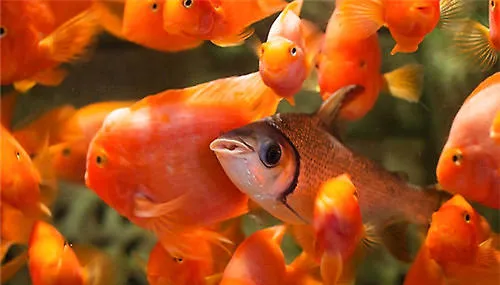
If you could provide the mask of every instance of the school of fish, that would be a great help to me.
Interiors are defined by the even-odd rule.
[[[33,285],[73,284],[78,285],[116,284],[120,273],[115,261],[107,252],[89,244],[71,244],[54,224],[52,212],[60,191],[58,181],[67,181],[86,186],[120,215],[158,239],[141,269],[150,285],[314,285],[355,284],[358,267],[376,247],[382,247],[401,262],[410,264],[403,284],[500,284],[500,255],[499,236],[475,207],[476,203],[496,211],[500,210],[500,70],[494,70],[500,55],[500,0],[480,0],[488,4],[488,27],[469,17],[470,4],[463,0],[337,0],[325,28],[303,15],[304,7],[316,3],[302,0],[83,0],[67,1],[45,0],[0,0],[0,75],[1,89],[0,164],[0,253],[2,260],[0,279],[3,285],[26,265]],[[387,29],[395,43],[389,55],[417,52],[430,33],[438,28],[448,35],[451,48],[472,67],[489,73],[465,99],[453,118],[435,168],[436,180],[433,185],[414,185],[398,172],[386,170],[381,164],[352,150],[343,140],[345,125],[362,119],[372,111],[382,93],[412,104],[421,103],[425,65],[412,62],[386,72],[382,71],[383,55],[378,30]],[[91,60],[102,32],[158,52],[173,53],[210,44],[222,49],[246,45],[256,57],[257,71],[144,95],[141,99],[94,102],[77,107],[67,103],[25,119],[24,124],[14,124],[14,111],[23,95],[39,85],[60,86],[70,71],[65,65]],[[295,106],[295,95],[302,91],[318,93],[323,103],[314,113],[275,112],[282,99]],[[281,223],[245,235],[242,217],[259,218],[259,211],[277,218]],[[281,246],[285,235],[291,235],[302,251],[288,264]],[[408,226],[415,225],[422,242],[415,256],[409,251]],[[252,25],[271,17],[275,18],[262,41]],[[12,258],[9,253],[13,245],[24,245],[22,253]]]

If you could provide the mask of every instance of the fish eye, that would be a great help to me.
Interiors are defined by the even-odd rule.
[[[492,8],[496,7],[495,6],[495,1],[494,0],[490,0],[492,1],[490,3]]]
[[[452,156],[452,160],[455,165],[460,166],[463,159],[463,157],[461,153],[456,153]]]
[[[470,223],[471,218],[469,213],[465,212],[464,216],[464,220],[466,223]]]
[[[262,148],[260,150],[259,155],[260,159],[265,166],[269,168],[275,167],[280,161],[282,153],[281,147],[275,142],[270,142],[265,144],[264,144]]]
[[[20,160],[21,159],[21,155],[19,151],[16,151],[15,153],[17,160]]]
[[[0,26],[0,38],[2,38],[7,35],[7,30],[4,26]]]
[[[176,263],[180,263],[179,264],[183,262],[183,258],[179,257],[174,257],[173,259]]]
[[[186,8],[190,8],[192,6],[193,2],[193,0],[184,0],[183,2],[183,6]]]
[[[99,167],[103,167],[107,161],[107,158],[106,157],[102,155],[98,155],[97,157],[96,155],[96,162]]]
[[[71,150],[68,148],[64,148],[62,151],[62,155],[65,156],[69,156],[71,154]]]
[[[70,241],[65,240],[63,246],[66,247],[67,246],[72,247],[72,243],[68,242]]]
[[[153,12],[156,12],[158,8],[158,4],[155,2],[154,2],[151,4],[151,8]]]
[[[297,48],[296,47],[292,47],[290,50],[290,54],[293,56],[296,56],[297,52]]]

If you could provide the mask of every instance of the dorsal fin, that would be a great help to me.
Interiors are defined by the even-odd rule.
[[[350,94],[359,90],[363,86],[357,85],[348,85],[337,90],[323,102],[320,108],[317,112],[316,115],[319,119],[330,131],[335,125],[336,120],[344,99]]]

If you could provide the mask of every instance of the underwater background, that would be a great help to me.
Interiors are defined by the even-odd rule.
[[[345,143],[354,150],[384,165],[388,170],[408,173],[410,182],[420,185],[435,184],[435,168],[454,116],[470,92],[486,77],[500,70],[500,62],[487,73],[469,69],[464,62],[449,49],[450,40],[443,31],[436,29],[426,38],[416,53],[389,55],[394,43],[387,30],[382,28],[379,32],[383,56],[382,72],[390,71],[405,64],[415,62],[422,63],[425,69],[424,92],[420,103],[413,104],[385,95],[380,96],[374,109],[361,120],[350,124],[345,136]],[[56,87],[35,86],[29,93],[18,98],[14,121],[14,127],[21,126],[53,108],[65,104],[73,104],[76,108],[98,101],[139,99],[167,89],[181,88],[224,77],[247,74],[258,70],[258,59],[248,45],[223,49],[208,42],[193,50],[173,53],[163,53],[119,40],[108,34],[102,34],[88,61],[68,66],[70,72],[61,85]],[[60,182],[60,194],[53,211],[54,222],[59,231],[72,243],[93,244],[111,254],[117,263],[119,284],[147,284],[141,259],[145,262],[156,240],[154,236],[123,218],[98,198],[93,192],[81,185]],[[373,252],[358,270],[356,284],[402,284],[409,266],[397,261],[382,247]],[[334,7],[334,1],[306,1],[301,16],[314,21],[324,29]],[[282,112],[296,111],[311,113],[319,107],[321,100],[318,94],[303,91],[296,96],[296,109],[282,101],[278,110]],[[493,230],[498,232],[500,219],[498,212],[476,204],[472,204],[490,223]],[[474,1],[473,18],[487,24],[487,1]],[[270,26],[278,14],[253,25],[261,41],[265,39]],[[299,249],[288,235],[283,245],[288,263],[299,253]],[[24,267],[8,284],[30,284],[28,271]],[[245,217],[243,226],[247,235],[262,227],[253,218]],[[265,226],[277,223],[274,218],[269,217]]]

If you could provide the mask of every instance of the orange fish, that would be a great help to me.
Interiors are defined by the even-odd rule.
[[[42,0],[50,9],[53,15],[54,19],[54,25],[57,27],[63,24],[82,12],[91,8],[92,2],[94,0],[74,0],[70,1],[48,0]]]
[[[496,284],[500,277],[500,253],[490,245],[488,237],[485,237],[481,224],[481,217],[467,201],[460,195],[456,195],[451,199],[443,204],[439,210],[433,214],[430,228],[426,239],[420,250],[419,256],[406,278],[405,284],[423,284],[415,282],[427,279],[432,281],[426,284]]]
[[[28,216],[21,211],[2,201],[2,205],[0,207],[0,234],[1,242],[0,259],[4,259],[3,258],[9,249],[11,245],[16,244],[27,244],[29,240],[29,236],[31,232],[33,225],[37,219],[36,217]]]
[[[246,39],[252,35],[254,31],[250,25],[267,17],[283,9],[288,3],[283,0],[244,0],[239,1],[225,0],[171,0],[166,2],[166,5],[163,10],[164,28],[168,33],[193,37],[204,40],[209,40],[216,45],[224,47],[230,46],[241,45]]]
[[[367,38],[377,32],[382,26],[386,26],[397,43],[390,53],[393,55],[399,52],[404,53],[411,53],[416,51],[426,35],[430,33],[436,27],[441,17],[445,20],[454,15],[459,7],[458,1],[436,0],[343,0],[338,7],[339,21],[345,28],[350,37],[355,37],[359,39]]]
[[[284,255],[281,249],[280,245],[286,229],[283,225],[279,225],[257,231],[243,241],[236,250],[224,271],[220,285],[258,285],[283,284],[287,274]]]
[[[496,115],[490,130],[490,136],[498,143],[496,144],[500,144],[500,110]]]
[[[500,0],[488,0],[489,10],[489,28],[476,21],[469,19],[456,21],[448,28],[452,33],[455,45],[471,62],[480,66],[482,71],[486,71],[492,68],[498,61],[500,50]]]
[[[94,250],[91,255],[87,254],[82,254],[81,262],[72,247],[57,230],[51,225],[42,221],[37,221],[34,226],[30,237],[28,250],[29,260],[28,266],[33,285],[55,285],[72,284],[76,285],[93,284],[108,284],[109,278],[105,272],[111,268],[102,266],[110,263],[105,259],[95,253],[99,251]]]
[[[323,34],[314,24],[306,20],[301,20],[299,16],[303,2],[302,0],[296,0],[287,6],[275,21],[271,27],[268,35],[267,42],[260,45],[259,56],[259,70],[265,84],[271,88],[279,95],[286,98],[292,104],[294,104],[293,96],[302,89],[303,84],[313,70],[315,57],[318,53]]]
[[[460,194],[471,200],[496,209],[500,209],[500,146],[493,141],[490,136],[490,130],[496,115],[500,109],[500,73],[499,71],[482,82],[466,100],[454,118],[449,135],[438,162],[436,173],[439,184],[446,190],[452,193]]]
[[[247,197],[236,188],[225,174],[209,147],[210,142],[222,132],[275,112],[280,98],[262,82],[257,72],[242,76],[225,78],[182,89],[165,91],[156,95],[149,96],[129,107],[116,110],[109,114],[90,145],[87,158],[86,184],[100,196],[103,200],[121,214],[140,226],[153,231],[163,240],[170,240],[176,236],[171,234],[211,225],[238,216],[247,212]],[[177,247],[182,248],[182,239],[178,239]],[[190,254],[179,249],[185,256]],[[217,235],[207,235],[208,239]]]
[[[38,83],[51,86],[60,84],[66,75],[66,71],[58,67],[62,63],[73,62],[84,54],[98,30],[94,15],[89,11],[82,12],[57,28],[52,24],[41,25],[37,17],[50,17],[50,11],[38,1],[7,1],[0,2],[0,23],[0,36],[1,40],[0,47],[2,59],[0,65],[2,72],[0,79],[2,85],[14,84],[15,88],[23,93]],[[24,15],[21,19],[19,15]]]
[[[326,30],[322,51],[318,58],[318,81],[321,94],[324,100],[331,96],[334,92],[347,85],[354,84],[362,86],[364,90],[358,92],[344,101],[340,114],[341,119],[352,121],[360,119],[366,115],[374,106],[381,91],[387,91],[393,96],[411,102],[418,102],[421,95],[423,76],[422,66],[417,64],[410,64],[381,75],[381,52],[377,34],[373,34],[364,39],[353,39],[346,35],[346,27],[341,25],[339,14],[336,9],[331,17]]]
[[[316,250],[322,253],[321,263],[321,271],[325,284],[336,284],[343,273],[346,275],[343,280],[353,280],[355,271],[348,271],[349,267],[344,265],[352,260],[356,250],[362,244],[369,244],[375,242],[369,237],[370,227],[363,225],[361,213],[358,201],[356,188],[352,183],[349,174],[343,174],[327,181],[323,184],[317,195],[314,211],[314,218],[313,222],[316,236]]]

